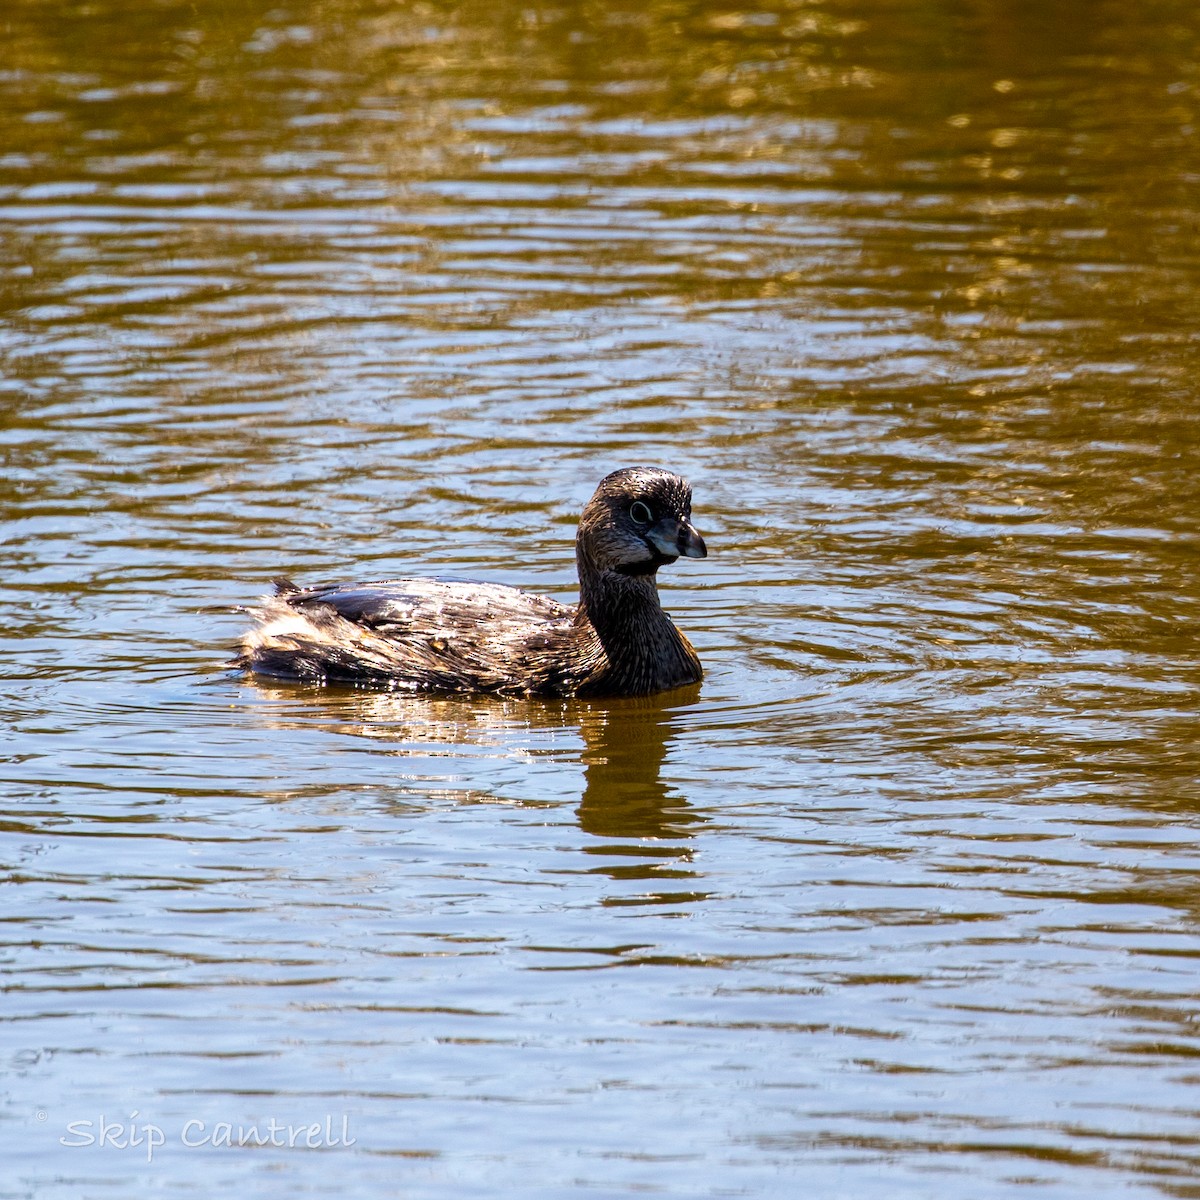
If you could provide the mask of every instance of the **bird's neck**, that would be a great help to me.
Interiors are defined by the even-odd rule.
[[[592,627],[609,663],[605,682],[631,694],[661,690],[697,681],[702,674],[694,651],[661,607],[654,574],[630,575],[600,570],[582,555],[577,555],[581,595],[575,623]]]
[[[661,606],[654,574],[624,575],[611,571],[602,571],[580,561],[580,617],[584,616],[606,643],[610,638],[625,639],[636,629],[670,623]]]

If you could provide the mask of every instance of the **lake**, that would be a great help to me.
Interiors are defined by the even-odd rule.
[[[4,918],[0,1200],[149,1196],[562,1197],[1077,1198],[1200,1195],[1200,7],[1182,0],[800,0],[539,4],[298,0],[11,0],[0,18],[0,362]],[[707,668],[702,685],[646,699],[578,702],[428,697],[254,681],[226,668],[253,601],[281,574],[309,581],[436,575],[509,583],[572,602],[576,518],[604,473],[638,462],[686,474],[709,557],[662,570],[662,599]]]

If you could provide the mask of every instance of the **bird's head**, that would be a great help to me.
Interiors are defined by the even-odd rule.
[[[628,576],[653,575],[660,566],[672,563],[679,557],[705,558],[707,553],[704,541],[691,523],[691,488],[685,478],[655,467],[628,467],[609,474],[600,483],[581,515],[577,538],[577,555],[581,566]]]

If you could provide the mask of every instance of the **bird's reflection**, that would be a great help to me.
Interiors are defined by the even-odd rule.
[[[698,686],[670,694],[667,700],[659,696],[611,701],[578,708],[577,717],[584,744],[585,788],[577,811],[582,829],[593,836],[608,838],[676,838],[690,836],[691,827],[704,819],[691,810],[684,796],[662,779],[662,768],[673,731],[673,713],[696,696]]]
[[[582,745],[578,758],[584,768],[584,786],[576,811],[582,831],[602,839],[676,839],[688,837],[706,819],[692,811],[685,797],[662,778],[662,768],[682,710],[697,699],[699,685],[656,696],[605,701],[533,701],[451,696],[447,697],[268,684],[255,680],[244,683],[272,705],[272,721],[284,725],[307,723],[315,709],[341,733],[386,742],[391,753],[403,756],[453,755],[455,746],[495,746],[500,756],[534,758],[562,735],[577,732]]]

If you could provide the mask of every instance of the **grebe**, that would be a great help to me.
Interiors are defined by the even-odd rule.
[[[575,607],[504,585],[419,578],[303,587],[283,579],[253,612],[259,624],[245,635],[233,665],[264,675],[424,692],[477,693],[517,696],[626,696],[652,693],[698,682],[704,673],[694,649],[660,606],[655,576],[658,568],[681,557],[706,558],[706,545],[691,523],[691,487],[685,479],[657,467],[626,467],[605,477],[582,512],[575,543],[581,599]]]

